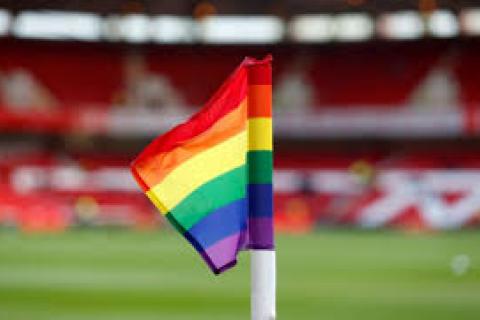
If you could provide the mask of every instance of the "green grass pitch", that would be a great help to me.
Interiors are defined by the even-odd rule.
[[[97,231],[76,231],[58,235],[24,235],[11,231],[0,231],[0,320],[52,320],[61,319],[116,320],[133,319],[137,320],[164,319],[174,320],[249,319],[249,268],[248,253],[241,254],[238,266],[221,276],[213,276],[194,251],[176,233],[164,232]],[[329,319],[408,320],[423,319],[447,320],[480,319],[480,232],[474,231],[437,234],[404,234],[393,232],[369,232],[323,231],[307,236],[278,236],[278,319]],[[463,254],[469,258],[470,265],[460,258],[459,270],[464,274],[454,275],[451,266],[452,257]]]

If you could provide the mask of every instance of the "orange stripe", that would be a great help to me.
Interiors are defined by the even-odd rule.
[[[162,153],[142,160],[136,163],[135,168],[138,174],[144,181],[147,187],[153,187],[159,183],[174,169],[185,161],[206,150],[245,130],[247,122],[247,99],[244,99],[238,107],[220,119],[210,128],[199,135],[185,142],[178,147],[168,152]]]
[[[249,118],[260,117],[272,117],[272,85],[250,85],[248,88],[248,103],[249,101],[248,116]]]

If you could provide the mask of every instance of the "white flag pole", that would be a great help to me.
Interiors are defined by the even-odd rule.
[[[251,250],[251,320],[272,320],[276,319],[276,256],[274,250]]]
[[[249,233],[251,249],[251,320],[276,320],[276,258],[274,246],[272,185],[273,166],[272,155],[273,143],[272,120],[272,86],[271,77],[272,73],[271,64],[272,57],[268,56],[260,61],[252,59],[248,67],[248,87],[249,149],[252,153],[252,159],[256,159],[256,152],[262,153],[261,161],[253,160],[248,163],[250,177],[259,175],[263,177],[253,182],[250,192],[249,205]]]

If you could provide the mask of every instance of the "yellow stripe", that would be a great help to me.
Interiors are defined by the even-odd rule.
[[[247,140],[247,133],[245,130],[240,133],[215,146],[196,155],[183,163],[175,169],[162,180],[163,181],[147,191],[147,195],[162,213],[166,214],[192,192],[196,189],[210,180],[246,163]]]
[[[259,117],[257,118],[249,118],[248,123],[249,146],[248,150],[272,150],[272,118]]]

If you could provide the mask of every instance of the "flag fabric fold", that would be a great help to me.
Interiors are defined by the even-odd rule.
[[[220,273],[236,264],[238,252],[243,249],[273,249],[272,204],[272,131],[271,108],[271,56],[261,60],[246,58],[197,114],[150,143],[131,164],[132,173],[140,186],[155,206],[196,249],[214,273]]]

